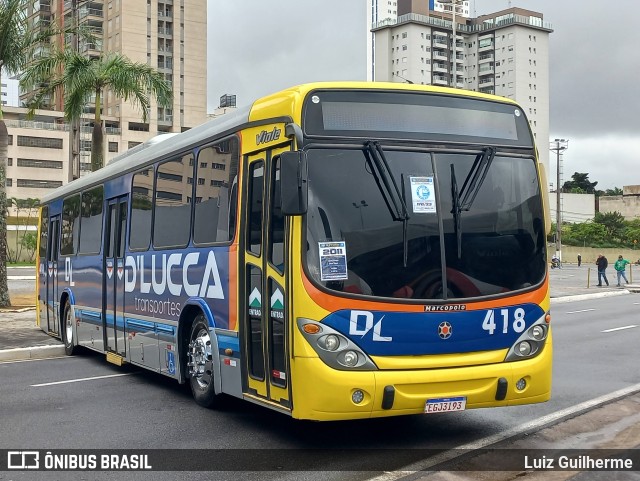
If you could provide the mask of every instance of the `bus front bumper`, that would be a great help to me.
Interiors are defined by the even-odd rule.
[[[330,368],[318,358],[296,358],[292,368],[294,388],[293,417],[301,419],[322,420],[337,420],[392,416],[424,413],[427,400],[462,397],[466,399],[466,409],[517,405],[544,402],[551,398],[551,381],[552,342],[548,339],[545,347],[539,355],[528,360],[467,367],[421,370],[353,371],[340,371]],[[363,399],[358,404],[354,400],[354,391],[362,391]],[[516,387],[518,381],[523,379],[527,384],[522,390]],[[362,396],[357,392],[356,399]]]

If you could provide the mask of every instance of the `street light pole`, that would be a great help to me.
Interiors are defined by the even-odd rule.
[[[556,194],[556,254],[562,262],[561,251],[561,226],[562,222],[561,203],[561,168],[560,170],[561,153],[568,149],[568,140],[562,139],[555,139],[552,144],[553,146],[550,150],[556,152],[557,158]]]

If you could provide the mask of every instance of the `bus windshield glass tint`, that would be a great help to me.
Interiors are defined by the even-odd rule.
[[[383,151],[392,178],[381,178],[368,151],[356,149],[313,149],[308,151],[309,185],[309,207],[306,219],[306,270],[312,280],[328,289],[353,294],[392,298],[435,299],[468,298],[499,294],[527,288],[542,282],[545,272],[545,244],[542,201],[533,157],[510,156],[498,153],[484,165],[486,172],[474,176],[474,165],[487,158],[481,150],[477,153],[411,152],[387,149]],[[394,208],[393,180],[398,187],[399,194],[405,205],[408,219],[398,217]],[[455,193],[466,201],[459,212],[454,209]]]

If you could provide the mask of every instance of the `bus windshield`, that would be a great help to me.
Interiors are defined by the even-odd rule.
[[[506,293],[536,285],[543,281],[546,267],[543,210],[534,157],[512,156],[492,150],[489,159],[485,151],[404,151],[399,147],[378,149],[385,157],[385,168],[378,167],[370,148],[313,148],[308,151],[309,188],[309,207],[306,220],[306,271],[313,281],[330,290],[375,297],[432,300],[469,298]],[[406,205],[406,216],[398,215],[398,206]]]

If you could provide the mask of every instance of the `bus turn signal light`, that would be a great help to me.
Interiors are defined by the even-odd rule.
[[[303,326],[303,329],[305,333],[312,334],[317,334],[322,331],[321,330],[320,326],[316,324],[308,323]]]

